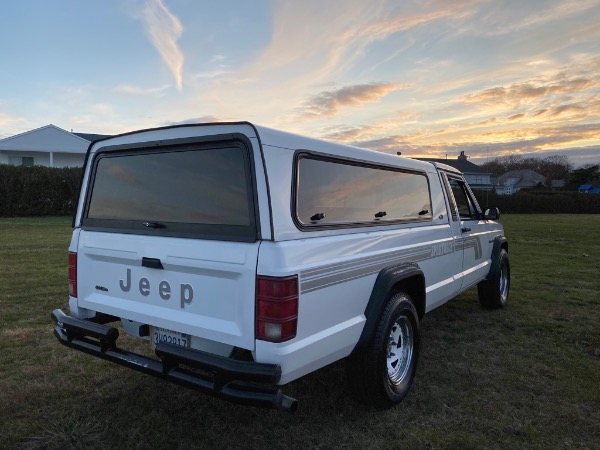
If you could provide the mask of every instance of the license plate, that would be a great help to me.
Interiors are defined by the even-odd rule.
[[[189,348],[190,346],[190,336],[186,334],[159,327],[151,327],[151,346],[154,350],[159,343],[163,342]]]

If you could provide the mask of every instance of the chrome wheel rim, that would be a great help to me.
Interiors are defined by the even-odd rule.
[[[502,264],[501,269],[499,280],[499,290],[502,301],[505,302],[508,296],[509,282],[508,268],[506,264]]]
[[[387,357],[386,361],[387,365],[388,377],[391,383],[398,385],[406,378],[412,363],[413,356],[414,334],[412,325],[409,319],[405,316],[400,316],[391,328],[388,340]]]

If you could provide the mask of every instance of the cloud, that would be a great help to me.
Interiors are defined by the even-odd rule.
[[[330,129],[320,136],[323,139],[346,143],[347,142],[356,141],[360,139],[364,139],[364,137],[381,128],[380,126],[362,126],[358,127],[335,127],[338,129]]]
[[[165,122],[164,125],[167,126],[177,125],[194,124],[205,123],[224,122],[225,120],[219,118],[214,116],[209,115],[205,115],[200,117],[184,119],[184,120],[172,122]]]
[[[327,117],[336,115],[342,107],[354,107],[359,106],[364,103],[373,103],[378,101],[389,93],[400,89],[404,87],[403,85],[391,83],[374,83],[372,84],[366,84],[346,86],[336,90],[330,91],[324,91],[312,97],[299,108],[300,116],[309,117]]]
[[[211,70],[200,72],[194,73],[188,76],[192,81],[204,80],[212,80],[217,79],[233,74],[234,72],[233,70],[224,65],[219,65]]]
[[[524,30],[531,30],[542,25],[554,22],[565,21],[574,16],[580,15],[585,12],[598,6],[597,0],[581,0],[569,2],[559,1],[545,1],[542,8],[538,2],[520,2],[518,6],[510,2],[490,2],[487,8],[482,8],[474,19],[467,27],[466,31],[474,32],[478,35],[493,36],[499,36],[518,32]]]
[[[564,115],[570,113],[577,113],[577,114],[585,112],[586,110],[587,109],[582,106],[570,104],[565,104],[567,105],[562,105],[554,109],[550,114],[551,116],[555,116]]]
[[[159,87],[151,88],[143,88],[135,86],[123,84],[116,86],[113,90],[114,92],[122,94],[135,95],[143,96],[152,95],[157,95],[162,96],[166,90],[171,86],[165,85]]]
[[[183,31],[183,26],[177,17],[173,15],[165,5],[162,0],[147,0],[145,6],[142,11],[142,19],[147,33],[150,39],[164,61],[174,76],[178,90],[182,91],[183,69],[184,57],[176,42],[180,37]]]
[[[396,11],[395,15],[386,14],[385,17],[374,21],[362,27],[349,30],[345,36],[340,36],[344,40],[350,40],[351,38],[371,41],[382,40],[393,34],[433,23],[442,20],[449,20],[454,22],[468,17],[474,14],[475,7],[478,2],[475,0],[467,0],[465,1],[456,1],[449,3],[438,3],[432,2],[435,6],[429,10],[423,11],[418,11],[417,8],[428,7],[431,5],[418,3],[407,6],[406,11]]]
[[[27,131],[30,129],[31,125],[25,118],[14,116],[0,112],[0,139],[3,139],[12,136],[21,132]],[[3,132],[7,129],[11,129],[10,133]]]
[[[506,130],[494,130],[474,136],[465,136],[462,141],[450,142],[425,142],[421,134],[409,135],[392,135],[375,139],[354,141],[352,145],[390,153],[402,151],[405,156],[414,157],[442,157],[446,154],[457,154],[461,151],[465,151],[470,156],[482,158],[488,154],[496,156],[514,153],[537,153],[562,151],[564,155],[569,155],[569,148],[576,148],[588,144],[588,148],[599,148],[600,124],[584,124],[582,125],[567,125]]]
[[[478,123],[477,125],[482,126],[492,125],[496,123],[497,121],[497,119],[495,118],[491,118],[484,121]]]
[[[288,104],[299,104],[307,94],[307,87],[337,80],[353,79],[356,84],[366,82],[364,74],[390,57],[395,58],[388,54],[369,63],[367,71],[359,66],[375,45],[383,45],[387,38],[443,21],[452,23],[473,13],[473,6],[479,0],[458,0],[451,2],[400,2],[392,0],[374,0],[367,2],[363,0],[305,0],[273,2],[271,41],[246,66],[235,72],[235,76],[227,77],[217,87],[222,99],[238,97],[240,91],[255,91],[262,86],[269,94],[261,94],[262,104],[267,103],[272,97],[278,101],[283,97],[288,98]],[[404,45],[393,42],[394,54]],[[402,38],[402,43],[410,46],[413,38]],[[298,119],[295,115],[289,115],[290,122]],[[363,75],[357,75],[355,70],[360,70]]]
[[[486,89],[482,91],[462,97],[462,101],[469,103],[479,103],[487,104],[500,102],[510,104],[519,104],[525,100],[536,99],[552,95],[568,94],[580,92],[595,88],[599,85],[598,81],[592,79],[578,78],[576,79],[567,79],[559,83],[555,82],[543,81],[537,83],[531,81],[513,84],[506,87],[500,86]]]
[[[477,90],[449,100],[445,110],[454,112],[453,116],[445,115],[452,125],[463,126],[465,121],[480,117],[485,120],[486,115],[499,118],[495,126],[499,128],[518,119],[522,123],[547,125],[553,123],[583,121],[597,121],[600,116],[600,67],[598,57],[592,57],[568,66],[543,72],[529,78],[514,81],[505,85],[499,85]],[[462,118],[460,111],[465,111]],[[437,120],[438,127],[442,122]]]

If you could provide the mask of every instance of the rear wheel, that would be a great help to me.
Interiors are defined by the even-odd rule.
[[[489,280],[483,281],[478,284],[478,295],[481,305],[487,308],[502,308],[506,306],[508,298],[510,286],[510,267],[508,255],[505,249],[501,249],[498,259],[498,269]]]
[[[347,360],[347,372],[350,384],[359,400],[381,409],[388,408],[400,402],[409,392],[414,379],[418,357],[420,340],[420,329],[418,315],[410,297],[406,293],[398,292],[390,296],[380,318],[375,334],[364,348],[355,351]]]

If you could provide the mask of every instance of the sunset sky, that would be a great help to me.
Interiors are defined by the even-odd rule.
[[[265,126],[407,156],[453,157],[464,150],[476,163],[507,154],[567,155],[574,166],[600,162],[600,0],[271,0],[85,0],[24,0],[0,2],[0,139],[49,124],[77,132],[111,134],[176,123],[247,120]]]

